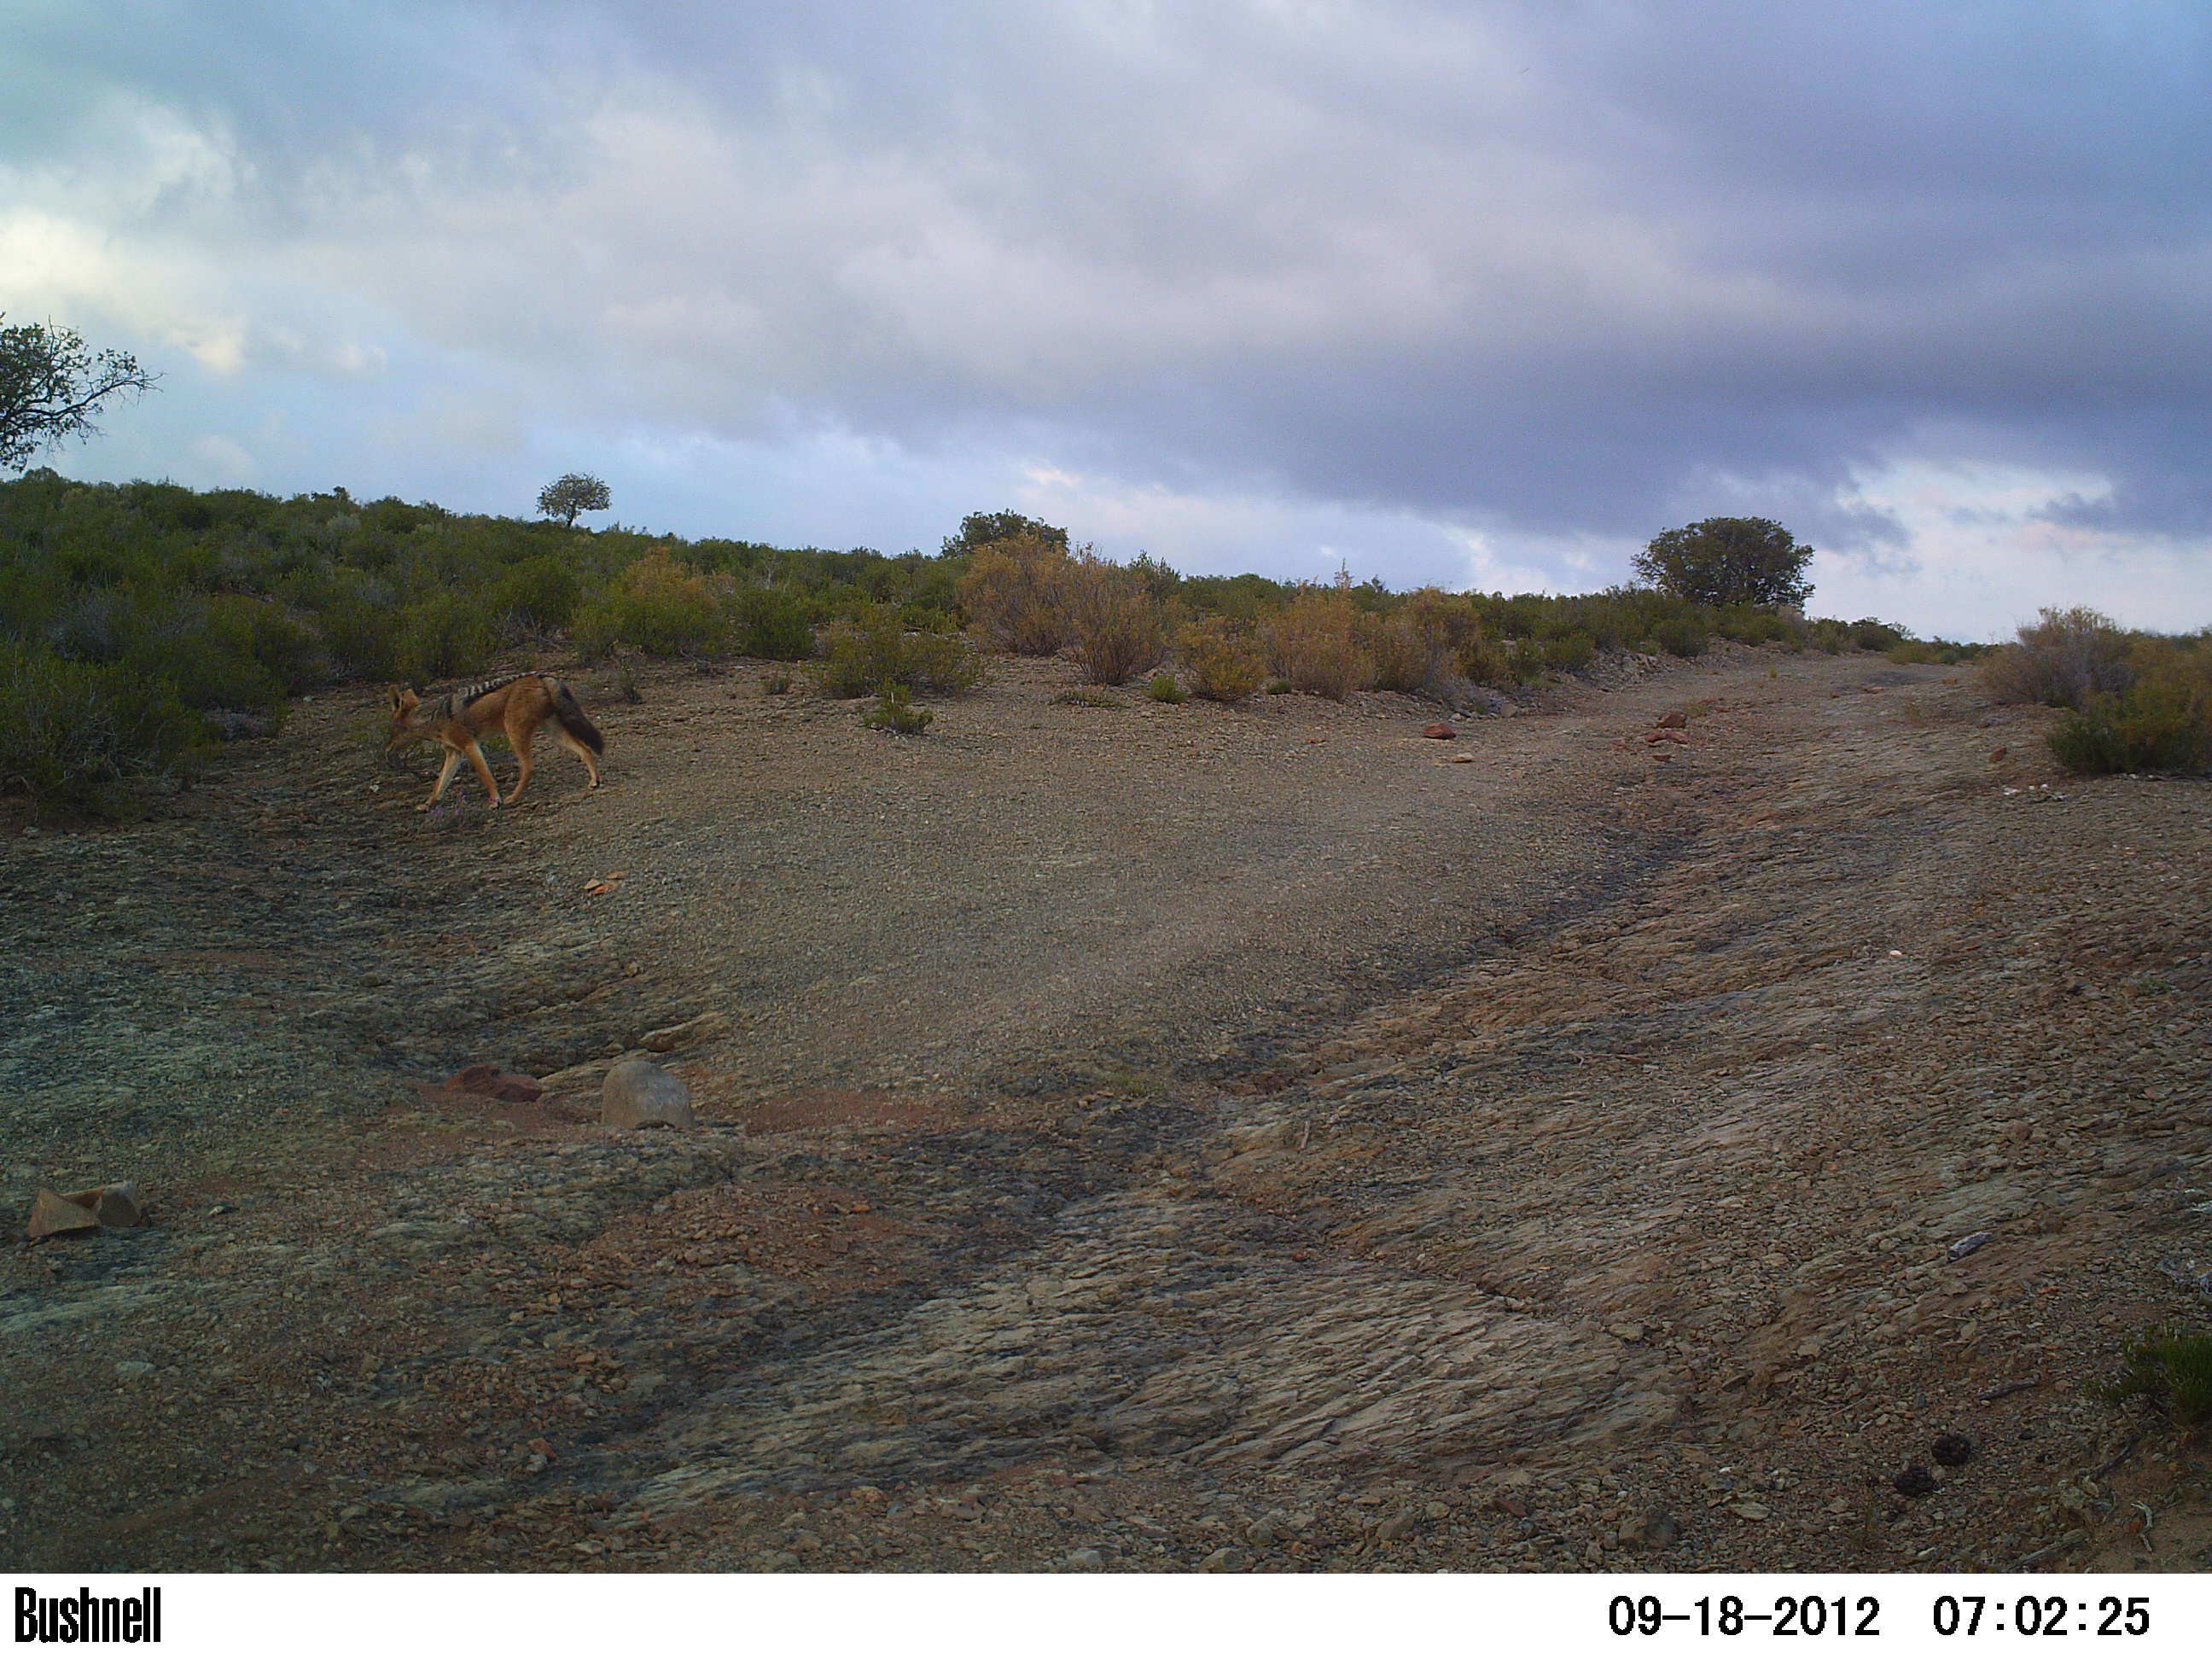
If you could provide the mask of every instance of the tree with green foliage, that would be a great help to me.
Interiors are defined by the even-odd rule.
[[[538,498],[538,510],[550,517],[562,517],[565,526],[572,527],[578,514],[606,510],[611,505],[611,493],[605,482],[593,476],[570,472],[562,476],[542,489]]]
[[[973,513],[963,518],[958,535],[944,538],[942,554],[950,556],[971,552],[979,547],[1002,541],[1028,539],[1054,545],[1065,551],[1069,546],[1068,532],[1010,510],[991,513]]]
[[[1677,598],[1704,605],[1802,605],[1813,589],[1803,574],[1814,551],[1777,522],[1761,518],[1712,518],[1661,533],[1633,561],[1638,578]]]
[[[0,326],[0,468],[21,468],[40,451],[73,437],[86,438],[100,433],[94,421],[108,398],[144,394],[160,377],[143,368],[129,353],[110,349],[94,353],[75,331],[48,323]]]

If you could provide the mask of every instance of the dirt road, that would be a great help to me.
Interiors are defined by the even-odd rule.
[[[2139,1409],[2090,1399],[2126,1334],[2205,1307],[2212,788],[2176,781],[2058,779],[2025,711],[1988,709],[1944,670],[1747,651],[1428,741],[1429,709],[1395,697],[1095,708],[1057,702],[1066,671],[1015,664],[912,742],[863,732],[851,706],[766,693],[755,672],[648,680],[641,705],[605,705],[609,787],[556,757],[514,813],[416,815],[422,783],[375,769],[366,696],[306,704],[283,739],[242,746],[183,816],[118,832],[9,836],[0,1197],[131,1176],[156,1201],[159,1227],[9,1247],[0,1285],[0,1559],[34,1568],[1288,1570],[2205,1565],[2202,1462]],[[663,1058],[693,1085],[705,1127],[623,1135],[596,1127],[598,1078],[650,1031],[718,1015]],[[416,1088],[482,1060],[546,1079],[546,1097],[516,1104]],[[1889,1484],[1948,1431],[1977,1450],[1918,1498]]]

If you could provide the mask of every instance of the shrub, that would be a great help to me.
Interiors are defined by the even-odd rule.
[[[1431,587],[1416,591],[1393,612],[1363,618],[1362,641],[1373,665],[1372,678],[1376,688],[1414,696],[1434,690],[1449,664],[1480,629],[1472,611],[1465,603]]]
[[[1372,684],[1373,662],[1360,643],[1358,615],[1344,587],[1327,591],[1309,587],[1297,593],[1282,612],[1262,626],[1261,635],[1272,666],[1291,689],[1342,701],[1352,692]]]
[[[813,654],[816,648],[813,608],[802,596],[781,588],[747,587],[738,589],[726,606],[730,628],[728,643],[738,654],[788,661],[802,661]]]
[[[1059,593],[1072,641],[1072,653],[1091,684],[1116,685],[1158,663],[1166,648],[1164,609],[1140,574],[1093,556],[1087,550],[1065,565],[1059,580]]]
[[[1905,630],[1875,618],[1862,618],[1850,624],[1849,637],[1851,645],[1861,650],[1887,652],[1905,642],[1909,636]]]
[[[1478,684],[1499,687],[1514,683],[1510,665],[1506,651],[1494,641],[1479,635],[1462,645],[1458,658],[1461,671],[1466,678]]]
[[[123,666],[69,662],[48,650],[0,639],[0,790],[24,793],[38,801],[111,817],[135,817],[138,804],[128,784],[138,781],[189,776],[207,746],[205,722],[185,706],[171,687]]]
[[[1144,687],[1146,696],[1152,701],[1170,704],[1180,704],[1188,701],[1190,694],[1182,687],[1172,673],[1164,671],[1152,675]]]
[[[1269,696],[1291,694],[1295,689],[1289,680],[1279,678],[1269,680],[1264,689]]]
[[[2128,637],[2110,618],[2082,606],[2063,611],[2045,607],[2036,624],[2021,628],[2016,642],[2000,648],[1985,658],[1979,675],[1984,690],[2000,702],[2034,702],[2083,711],[2096,697],[2124,692],[2134,681]]]
[[[2166,1413],[2179,1425],[2192,1428],[2212,1421],[2212,1334],[2187,1332],[2178,1324],[2153,1328],[2123,1347],[2121,1375],[2095,1391],[2114,1402],[2142,1396]]]
[[[1243,701],[1259,690],[1267,678],[1266,660],[1249,636],[1233,632],[1226,620],[1216,616],[1186,625],[1177,635],[1177,646],[1196,696],[1227,704]]]
[[[497,646],[490,619],[473,597],[461,592],[434,592],[402,610],[389,656],[394,673],[414,685],[477,672],[489,665]]]
[[[2082,775],[2141,770],[2193,774],[2212,769],[2212,654],[2154,640],[2137,644],[2130,662],[2136,681],[2122,693],[2093,697],[2085,708],[2065,711],[2047,738],[2053,755],[2069,770]]]
[[[1060,588],[1072,562],[1064,542],[1055,543],[1026,533],[977,547],[959,584],[960,599],[975,628],[995,647],[1023,656],[1055,655],[1069,640],[1072,632]]]
[[[577,619],[577,641],[588,655],[597,657],[624,647],[651,655],[698,657],[714,653],[726,647],[730,623],[723,605],[730,579],[712,579],[697,574],[658,546],[625,568],[612,590],[583,609]]]
[[[957,635],[916,634],[906,629],[896,606],[870,605],[856,617],[838,620],[823,631],[821,658],[812,671],[823,696],[842,698],[865,696],[894,684],[957,696],[981,684],[984,668],[971,646]]]
[[[867,728],[884,730],[900,735],[920,735],[933,720],[933,711],[910,704],[908,689],[901,684],[884,686],[875,706],[862,716],[862,724]]]
[[[1547,669],[1558,673],[1578,673],[1589,667],[1595,654],[1595,644],[1587,634],[1577,632],[1544,642],[1543,660]]]
[[[489,605],[494,625],[504,642],[512,644],[547,636],[568,627],[579,603],[582,586],[573,562],[556,556],[542,555],[512,565],[490,587]]]
[[[1708,647],[1711,637],[1701,621],[1687,617],[1676,617],[1660,622],[1652,629],[1652,636],[1665,652],[1678,658],[1691,659],[1703,654]]]

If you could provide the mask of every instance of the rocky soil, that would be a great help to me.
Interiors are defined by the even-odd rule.
[[[2143,1406],[2097,1398],[2125,1340],[2154,1322],[2212,1320],[2212,787],[2053,772],[2034,710],[1991,708],[1949,670],[1741,650],[1425,740],[1435,709],[1389,696],[1097,708],[1060,702],[1066,670],[1013,662],[914,741],[862,731],[854,706],[767,691],[758,670],[647,677],[641,703],[603,702],[607,788],[552,750],[518,810],[414,812],[426,781],[380,769],[368,690],[304,702],[283,738],[245,744],[170,816],[115,831],[8,821],[0,866],[0,1220],[20,1224],[37,1190],[135,1180],[155,1225],[0,1245],[0,1559],[23,1570],[1304,1571],[2206,1569],[2206,1454]],[[599,1127],[600,1077],[643,1053],[690,1083],[697,1129]],[[483,1061],[544,1079],[541,1099],[505,1102],[434,1086]],[[1947,1432],[1974,1443],[1919,1497],[1893,1484]]]

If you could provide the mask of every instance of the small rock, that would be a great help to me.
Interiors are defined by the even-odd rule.
[[[1413,1513],[1402,1511],[1387,1517],[1376,1524],[1374,1529],[1375,1537],[1381,1541],[1397,1541],[1411,1535],[1415,1528],[1416,1522]]]
[[[697,1120],[690,1106],[690,1091],[685,1081],[647,1060],[627,1060],[616,1065],[609,1073],[602,1089],[601,1122],[619,1130],[664,1126],[686,1129],[697,1127]]]
[[[1494,1500],[1497,1507],[1507,1514],[1518,1518],[1525,1518],[1528,1513],[1528,1508],[1525,1502],[1510,1494],[1500,1494]]]
[[[1472,753],[1462,752],[1452,756],[1450,764],[1466,764],[1474,763],[1476,758]]]
[[[1270,1520],[1263,1519],[1254,1522],[1245,1528],[1243,1534],[1246,1542],[1255,1549],[1266,1548],[1279,1541],[1281,1533],[1276,1523]]]
[[[1676,709],[1665,714],[1656,724],[1658,728],[1680,729],[1686,726],[1687,716],[1686,711]]]
[[[96,1212],[45,1188],[38,1190],[25,1230],[27,1239],[33,1240],[57,1235],[98,1231],[101,1224]]]
[[[1250,1559],[1244,1551],[1231,1547],[1215,1550],[1198,1563],[1198,1571],[1212,1573],[1242,1573],[1250,1571]]]
[[[674,1025],[647,1032],[641,1045],[655,1052],[668,1052],[680,1047],[713,1036],[727,1029],[730,1024],[728,1015],[710,1011]]]
[[[1629,1342],[1638,1342],[1643,1340],[1646,1328],[1640,1323],[1633,1322],[1623,1322],[1607,1325],[1606,1328],[1608,1334],[1623,1341]]]
[[[544,1096],[544,1087],[538,1079],[507,1071],[494,1063],[480,1062],[462,1068],[440,1085],[447,1090],[510,1102],[523,1103],[533,1102]]]
[[[2000,763],[2005,759],[2008,751],[2008,745],[2001,745],[1990,753],[1989,759],[1992,763]]]
[[[1082,1547],[1069,1551],[1063,1559],[1063,1567],[1071,1571],[1089,1571],[1099,1569],[1105,1564],[1103,1553],[1096,1548]]]
[[[1441,740],[1449,740],[1458,736],[1455,729],[1445,722],[1437,721],[1425,726],[1422,732],[1423,738]]]
[[[122,1182],[62,1195],[66,1201],[92,1212],[103,1227],[117,1229],[137,1227],[146,1224],[145,1205],[134,1182]]]
[[[1969,1462],[1976,1451],[1975,1443],[1967,1437],[1954,1433],[1945,1433],[1936,1437],[1931,1447],[1931,1453],[1936,1463],[1945,1468],[1957,1468]]]
[[[156,1367],[151,1363],[141,1360],[128,1360],[117,1363],[115,1373],[119,1382],[134,1382],[152,1376]]]
[[[1961,1260],[1980,1249],[1990,1241],[1992,1235],[1987,1231],[1978,1231],[1954,1242],[1948,1249],[1948,1257],[1954,1261]]]
[[[1757,1521],[1767,1519],[1771,1513],[1767,1507],[1756,1502],[1744,1501],[1728,1505],[1730,1512],[1743,1519]]]
[[[1930,1470],[1923,1465],[1913,1464],[1893,1477],[1891,1484],[1898,1492],[1909,1498],[1924,1497],[1936,1491],[1939,1484]]]
[[[1647,1547],[1659,1549],[1672,1547],[1682,1535],[1682,1525],[1674,1516],[1663,1511],[1654,1511],[1644,1517],[1638,1530],[1640,1541]]]

